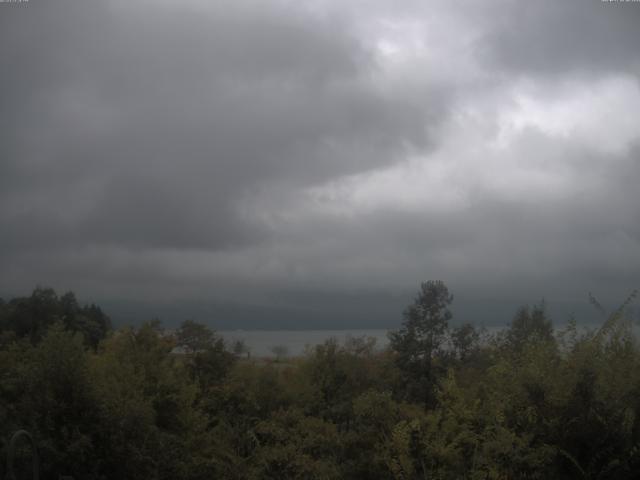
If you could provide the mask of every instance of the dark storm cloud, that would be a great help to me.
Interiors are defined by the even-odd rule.
[[[198,309],[259,324],[256,312],[265,312],[264,323],[282,315],[287,326],[312,317],[317,328],[329,316],[333,327],[356,317],[361,326],[380,325],[406,301],[421,280],[442,277],[468,306],[500,301],[507,306],[544,298],[570,303],[592,290],[617,298],[640,280],[640,219],[638,127],[640,5],[589,1],[404,2],[401,8],[390,2],[187,1],[182,3],[139,1],[30,0],[27,4],[0,4],[0,227],[0,292],[21,293],[38,283],[73,289],[94,299],[139,298],[170,308],[175,299],[188,317],[189,300],[214,302]]]
[[[180,8],[148,2],[35,2],[26,9],[4,9],[2,20],[2,151],[3,203],[0,214],[14,233],[14,247],[23,236],[26,243],[111,244],[128,246],[217,248],[261,239],[257,226],[247,225],[238,213],[236,203],[257,187],[310,184],[342,174],[370,169],[392,161],[407,148],[424,148],[430,144],[426,122],[436,122],[441,101],[421,106],[402,96],[386,95],[368,78],[376,66],[366,48],[350,35],[344,22],[324,18],[278,2],[269,5],[230,2],[203,7],[193,3]]]

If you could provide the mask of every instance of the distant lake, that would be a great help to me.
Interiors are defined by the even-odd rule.
[[[389,329],[347,329],[345,330],[239,330],[228,331],[223,330],[216,332],[222,336],[230,347],[235,340],[242,340],[250,350],[252,356],[261,357],[269,357],[274,356],[272,348],[276,346],[286,346],[288,356],[297,356],[303,354],[306,348],[321,344],[331,338],[335,338],[342,344],[347,337],[372,337],[376,339],[376,349],[384,349],[389,344],[388,335]],[[597,329],[602,324],[589,324],[578,327],[583,331]],[[506,327],[497,326],[485,327],[486,333],[493,334]],[[563,329],[566,325],[556,325],[556,331]],[[636,335],[639,333],[636,325]]]
[[[289,355],[294,356],[303,354],[307,346],[311,347],[323,343],[330,338],[335,338],[342,344],[347,337],[372,337],[376,339],[376,348],[384,348],[388,343],[387,332],[390,330],[382,329],[372,330],[278,330],[272,331],[252,330],[218,331],[230,346],[235,340],[242,340],[249,347],[252,356],[262,357],[273,356],[271,349],[275,346],[282,346],[286,347]]]
[[[261,357],[274,356],[272,348],[276,346],[285,346],[289,356],[297,356],[303,354],[307,347],[313,347],[322,343],[331,338],[336,338],[341,345],[346,338],[371,337],[376,339],[376,349],[384,349],[389,343],[388,335],[389,329],[347,329],[341,330],[250,330],[218,331],[230,347],[236,340],[242,340],[249,347],[252,356]],[[494,333],[504,327],[487,327],[487,332]]]

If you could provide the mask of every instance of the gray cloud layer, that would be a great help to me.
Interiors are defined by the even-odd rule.
[[[640,199],[638,195],[640,136],[636,107],[640,107],[640,4],[591,1],[488,2],[408,2],[399,9],[388,2],[209,2],[32,1],[26,4],[0,4],[0,226],[0,292],[20,293],[41,282],[97,300],[138,299],[163,304],[196,301],[228,306],[208,313],[262,325],[280,317],[288,325],[305,325],[303,316],[333,327],[356,316],[361,325],[394,323],[389,311],[401,307],[422,279],[443,278],[467,305],[547,299],[575,306],[591,290],[616,299],[640,283]],[[273,312],[259,323],[255,311]]]

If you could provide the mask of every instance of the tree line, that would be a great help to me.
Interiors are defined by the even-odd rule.
[[[58,296],[52,289],[37,288],[31,296],[0,302],[0,450],[4,459],[10,434],[19,429],[29,430],[40,448],[42,478],[70,475],[77,479],[477,479],[634,479],[640,470],[640,350],[625,311],[633,295],[596,330],[584,331],[573,322],[556,332],[543,304],[519,309],[507,329],[491,336],[469,324],[450,327],[453,297],[442,281],[423,282],[414,301],[404,310],[402,326],[390,334],[390,345],[378,350],[372,338],[331,339],[310,349],[305,355],[280,362],[246,357],[244,349],[230,345],[205,325],[186,320],[176,331],[166,331],[158,320],[113,330],[108,317],[97,305],[81,306],[71,292]]]

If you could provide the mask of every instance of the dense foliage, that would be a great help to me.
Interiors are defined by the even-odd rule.
[[[33,432],[41,451],[43,478],[56,478],[60,473],[80,479],[481,479],[543,478],[632,479],[640,472],[640,350],[621,307],[597,331],[587,332],[572,324],[555,334],[543,306],[518,310],[510,328],[490,338],[469,325],[449,328],[451,296],[443,283],[427,281],[406,313],[403,327],[392,335],[390,348],[378,351],[371,339],[330,340],[299,358],[258,359],[249,357],[245,346],[228,346],[207,327],[188,320],[175,332],[165,331],[157,321],[113,331],[98,306],[80,307],[72,293],[58,297],[52,290],[37,289],[32,296],[0,303],[0,447],[4,456],[8,437],[20,427]]]

